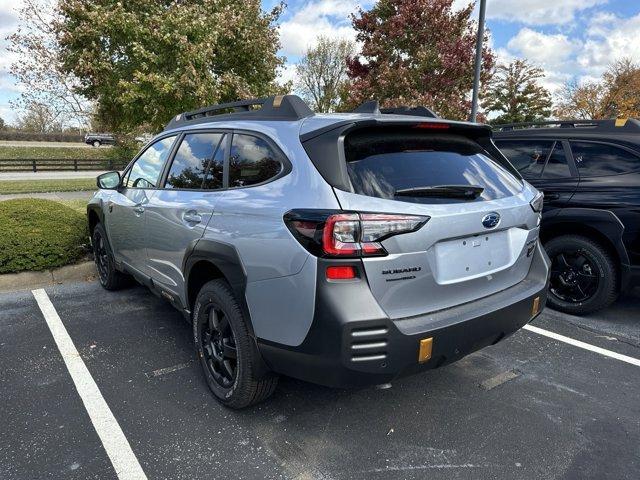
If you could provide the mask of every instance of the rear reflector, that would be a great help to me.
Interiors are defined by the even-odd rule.
[[[353,279],[357,277],[356,269],[352,266],[328,266],[326,272],[326,278],[330,280],[342,280]]]
[[[430,338],[420,339],[419,352],[418,359],[419,363],[423,363],[430,360],[432,353],[433,337],[428,337]]]

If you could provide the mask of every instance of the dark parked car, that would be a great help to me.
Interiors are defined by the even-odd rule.
[[[561,311],[574,314],[586,314],[607,306],[613,302],[622,291],[640,283],[640,121],[633,119],[544,122],[496,126],[494,135],[495,143],[526,179],[545,194],[541,238],[553,263],[548,301],[550,306]]]
[[[84,142],[87,144],[93,145],[94,147],[98,147],[104,144],[115,144],[115,138],[113,134],[107,133],[88,133],[85,135]]]

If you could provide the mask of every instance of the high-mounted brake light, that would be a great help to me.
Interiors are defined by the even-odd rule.
[[[350,257],[383,256],[388,253],[380,242],[392,236],[416,231],[428,221],[429,217],[412,215],[340,212],[321,210],[294,210],[287,213],[284,218],[285,222],[293,234],[307,250],[317,256],[326,257]]]
[[[414,126],[414,128],[431,130],[444,130],[449,129],[449,124],[436,122],[424,122],[418,124]]]

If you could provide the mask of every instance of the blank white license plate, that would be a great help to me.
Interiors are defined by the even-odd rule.
[[[435,261],[436,265],[435,272],[436,281],[441,284],[451,283],[488,274],[501,269],[510,263],[511,255],[511,249],[508,230],[466,237],[458,239],[440,242],[435,245]]]

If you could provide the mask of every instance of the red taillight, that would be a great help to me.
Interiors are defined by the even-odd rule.
[[[315,255],[326,257],[348,257],[381,256],[388,254],[380,242],[385,239],[395,235],[416,231],[426,223],[429,217],[424,216],[343,212],[337,212],[317,210],[293,210],[285,215],[285,221],[290,230],[306,249]]]
[[[341,280],[356,279],[357,275],[355,267],[351,266],[329,266],[326,270],[326,278],[330,280]]]

